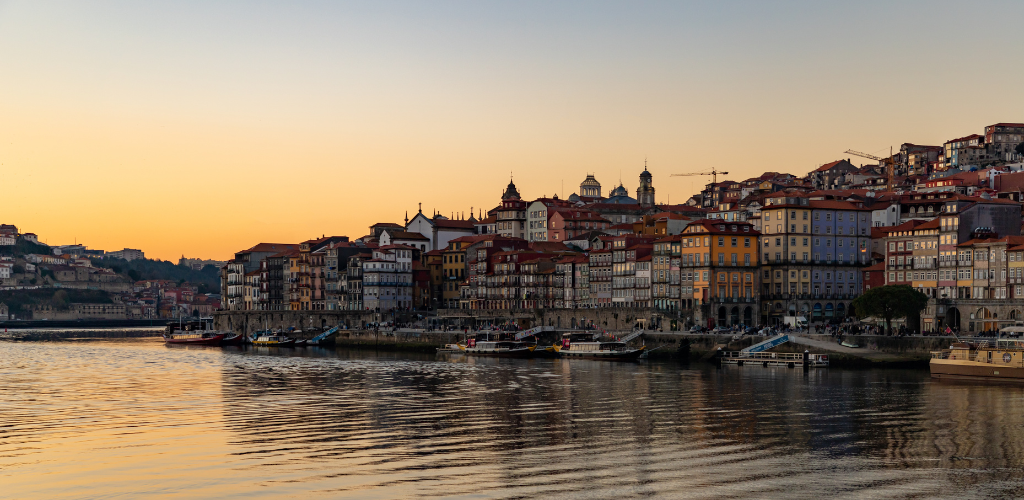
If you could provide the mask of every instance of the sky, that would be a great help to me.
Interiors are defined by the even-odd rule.
[[[633,194],[646,159],[660,203],[681,203],[701,188],[706,178],[668,175],[719,169],[738,181],[770,170],[801,175],[852,150],[881,154],[903,143],[933,144],[975,133],[992,123],[1024,121],[1024,69],[1020,49],[1024,2],[738,2],[257,2],[61,2],[0,2],[0,219],[53,245],[78,242],[94,249],[140,248],[151,258],[174,260],[181,256],[224,259],[259,242],[297,242],[323,235],[364,236],[375,222],[398,222],[422,207],[448,216],[495,207],[511,175],[524,198],[572,194],[589,172],[595,174],[606,193],[620,181]]]

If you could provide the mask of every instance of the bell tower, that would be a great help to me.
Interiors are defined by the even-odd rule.
[[[652,184],[652,177],[645,164],[645,169],[640,175],[640,184],[637,190],[637,194],[636,198],[639,204],[643,208],[652,208],[655,204],[655,189]]]

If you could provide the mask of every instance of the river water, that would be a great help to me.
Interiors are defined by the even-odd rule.
[[[448,357],[310,348],[282,349],[167,347],[155,338],[81,342],[0,343],[0,497],[7,498],[463,498],[963,498],[1024,497],[1024,387],[935,383],[922,371],[798,369],[545,359],[524,360]]]

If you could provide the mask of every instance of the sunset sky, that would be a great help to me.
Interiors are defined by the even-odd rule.
[[[655,2],[458,2],[14,2],[0,1],[0,166],[3,177],[1,221],[35,233],[51,245],[77,242],[101,249],[141,248],[151,258],[197,257],[223,259],[258,242],[296,242],[325,234],[361,237],[372,222],[398,222],[421,201],[425,211],[460,212],[495,207],[511,173],[525,198],[573,193],[587,173],[595,173],[607,193],[620,179],[633,194],[646,157],[660,202],[682,203],[705,182],[702,177],[670,178],[668,174],[724,168],[737,180],[773,170],[801,175],[851,149],[880,154],[904,142],[936,145],[1001,121],[1024,121],[1024,2]]]

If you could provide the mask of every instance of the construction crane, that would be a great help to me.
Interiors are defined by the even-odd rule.
[[[675,174],[671,174],[670,177],[681,176],[703,176],[710,175],[713,179],[713,183],[717,184],[717,175],[728,175],[728,172],[721,172],[713,169],[709,172],[689,173]]]
[[[887,192],[893,192],[894,184],[894,174],[895,166],[892,157],[892,147],[890,147],[890,155],[888,159],[852,150],[845,151],[845,154],[849,154],[878,161],[887,164]]]

